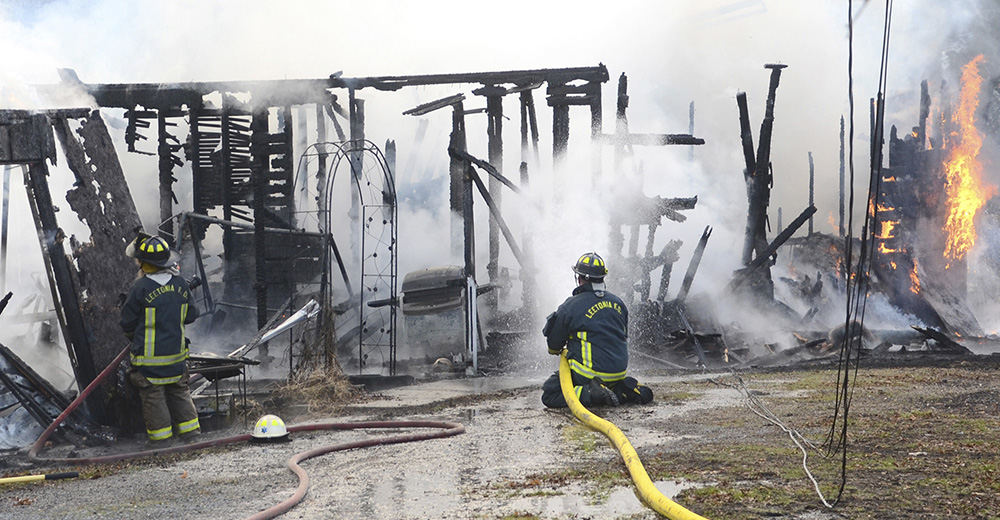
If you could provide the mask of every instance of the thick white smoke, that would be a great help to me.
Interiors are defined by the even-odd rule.
[[[345,76],[393,75],[582,66],[607,63],[611,78],[604,90],[604,131],[613,133],[615,80],[622,71],[629,75],[629,121],[632,132],[687,133],[689,101],[696,102],[695,135],[707,139],[688,162],[688,147],[638,149],[630,171],[612,171],[609,148],[604,150],[604,180],[596,189],[590,184],[589,115],[584,108],[571,110],[571,153],[559,187],[552,185],[551,116],[542,91],[536,92],[541,138],[541,164],[531,164],[532,187],[524,197],[504,194],[504,213],[516,235],[527,226],[534,232],[543,311],[559,303],[573,285],[568,267],[583,250],[606,252],[608,233],[603,217],[611,204],[605,184],[640,171],[646,196],[700,196],[686,223],[663,222],[654,250],[671,238],[683,239],[672,293],[705,225],[715,227],[693,291],[720,288],[738,265],[746,207],[735,93],[746,90],[755,142],[758,138],[769,78],[763,63],[787,63],[777,95],[772,151],[775,182],[770,213],[773,230],[778,206],[783,208],[786,224],[806,206],[809,151],[816,160],[816,230],[829,232],[828,217],[836,219],[839,117],[847,112],[847,6],[845,1],[729,0],[611,4],[588,0],[571,4],[516,1],[486,8],[452,0],[427,3],[371,2],[285,2],[279,7],[263,0],[227,4],[189,0],[165,3],[74,0],[0,3],[0,44],[4,49],[2,106],[33,105],[27,85],[57,82],[56,67],[73,67],[84,82],[98,83],[317,78],[342,70]],[[400,272],[456,262],[447,244],[450,224],[445,194],[424,201],[419,195],[447,189],[449,109],[427,115],[425,139],[417,143],[419,119],[401,115],[402,110],[448,95],[465,92],[467,109],[486,105],[468,86],[415,88],[392,93],[359,91],[367,101],[367,137],[380,146],[389,138],[397,140],[399,192],[418,194],[400,205]],[[916,119],[920,79],[954,81],[964,55],[978,47],[998,58],[990,0],[916,1],[898,4],[893,16],[887,123],[909,124]],[[881,3],[857,1],[855,14],[856,182],[860,200],[867,185],[868,100],[876,91],[883,14]],[[515,180],[520,159],[517,97],[504,101],[505,175]],[[147,225],[158,221],[156,183],[132,181],[133,195]],[[127,154],[119,148],[129,181],[156,178],[156,160]],[[468,116],[469,152],[486,158],[485,116]],[[486,277],[486,209],[477,199],[477,245],[481,279]],[[502,266],[517,267],[509,250],[502,244]],[[181,205],[190,204],[180,185]]]

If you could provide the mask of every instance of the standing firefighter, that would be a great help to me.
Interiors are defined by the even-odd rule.
[[[581,256],[572,269],[576,273],[577,285],[572,294],[547,319],[543,332],[547,339],[548,353],[559,356],[563,348],[567,348],[567,356],[576,395],[584,406],[595,405],[618,405],[624,403],[650,403],[653,398],[651,390],[626,375],[628,360],[627,339],[628,311],[621,299],[605,290],[604,278],[608,271],[602,258],[592,251]],[[555,408],[568,406],[561,392],[558,372],[546,380],[543,385],[542,401],[545,406]]]
[[[131,363],[130,380],[140,393],[143,416],[150,441],[157,442],[171,438],[175,432],[183,437],[200,434],[198,416],[189,391],[186,361],[189,351],[184,327],[198,317],[198,311],[193,302],[187,282],[179,276],[176,259],[165,240],[159,237],[141,234],[126,250],[126,254],[136,259],[142,274],[134,283],[122,307],[121,314],[121,326],[131,341]]]

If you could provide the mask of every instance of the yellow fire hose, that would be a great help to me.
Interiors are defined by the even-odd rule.
[[[0,478],[0,484],[6,484],[30,482],[45,480],[54,480],[79,477],[77,472],[64,472],[62,473],[38,474],[13,477]]]
[[[560,358],[559,380],[563,395],[570,409],[576,418],[589,427],[600,432],[609,438],[619,451],[642,500],[655,511],[672,520],[708,520],[692,512],[666,497],[656,489],[641,462],[635,450],[622,431],[612,423],[593,414],[578,401],[572,382],[565,349]]]

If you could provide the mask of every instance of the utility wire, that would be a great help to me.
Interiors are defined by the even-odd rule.
[[[829,454],[839,452],[841,460],[841,480],[833,506],[840,502],[846,483],[848,415],[860,361],[864,322],[870,285],[870,278],[876,250],[875,237],[881,189],[881,176],[884,127],[884,109],[887,75],[892,12],[892,0],[886,0],[878,90],[874,112],[870,161],[868,201],[862,229],[861,246],[855,271],[851,269],[853,253],[854,171],[853,137],[854,133],[853,60],[853,34],[852,1],[848,0],[849,51],[848,72],[850,114],[850,163],[851,191],[849,212],[850,216],[846,250],[849,277],[847,281],[847,306],[838,366],[837,394],[831,428],[825,444]]]

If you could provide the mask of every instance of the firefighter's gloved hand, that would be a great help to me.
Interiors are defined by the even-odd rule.
[[[553,348],[554,347],[549,347],[548,349],[548,353],[552,355],[560,355],[564,349],[563,347]]]
[[[123,307],[127,299],[127,298],[126,294],[122,293],[121,292],[118,296],[118,301],[117,306],[119,309]]]

